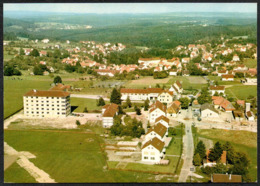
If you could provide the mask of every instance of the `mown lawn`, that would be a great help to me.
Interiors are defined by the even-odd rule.
[[[105,169],[106,164],[105,159],[100,149],[98,141],[102,139],[94,134],[90,134],[75,132],[59,132],[57,129],[52,132],[43,130],[41,131],[17,131],[5,130],[4,134],[5,140],[7,143],[18,151],[28,151],[36,155],[36,159],[30,159],[35,165],[49,174],[57,182],[62,183],[66,182],[70,183],[89,182],[152,182],[156,181],[154,175],[145,173],[140,173]],[[19,181],[24,182],[29,179],[27,177],[22,175]],[[5,180],[8,179],[8,175],[16,173],[10,169],[8,174],[5,175]]]
[[[79,98],[77,98],[71,97],[71,107],[78,107],[72,112],[83,112],[85,107],[87,107],[88,111],[97,110],[101,110],[102,108],[101,106],[97,106],[97,101],[99,100],[95,99]],[[107,100],[106,103],[108,103]]]
[[[51,80],[43,81],[31,80],[27,80],[22,77],[24,76],[22,76],[18,78],[22,78],[24,80],[17,80],[17,77],[15,77],[15,80],[12,80],[13,77],[4,77],[4,118],[8,117],[9,116],[17,111],[23,107],[23,95],[27,92],[32,89],[47,90],[49,89],[52,82]]]
[[[180,80],[178,81],[182,82],[183,89],[201,89],[202,87],[206,87],[207,85],[208,84],[198,83],[191,83],[188,78],[188,77],[182,76],[174,76],[176,77],[172,77],[166,84],[165,83],[166,87],[170,87],[176,80]],[[196,78],[196,76],[190,76],[189,78]],[[201,78],[203,77],[199,76],[197,77]]]
[[[4,175],[4,182],[7,183],[37,183],[37,181],[23,168],[15,162],[9,167],[5,170]]]
[[[249,95],[256,96],[257,96],[257,86],[255,85],[234,85],[234,86],[226,88],[225,90],[226,94],[232,97],[234,97],[234,95],[239,99],[246,99]]]
[[[250,160],[249,174],[252,179],[254,182],[257,178],[257,133],[255,133],[247,131],[237,131],[218,129],[202,129],[197,131],[197,137],[202,137],[207,138],[213,140],[213,144],[214,143],[218,141],[222,143],[222,144],[226,142],[227,141],[229,141],[235,149],[237,151],[243,152],[247,154]]]

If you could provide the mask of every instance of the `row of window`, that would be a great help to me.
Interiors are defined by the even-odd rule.
[[[61,103],[66,103],[66,101],[61,101]],[[36,100],[35,102],[37,103],[40,101]],[[49,101],[46,101],[46,103],[49,103]],[[35,101],[31,100],[31,102],[33,102]],[[44,103],[44,101],[42,101],[40,102]],[[29,102],[27,99],[26,102]],[[50,102],[53,103],[54,103],[54,101]],[[59,103],[59,101],[56,102]]]
[[[52,107],[56,106],[54,107],[64,107],[68,105],[69,104],[65,105],[51,105]],[[43,105],[45,104],[41,104],[41,106],[51,106],[49,104]],[[38,104],[34,105],[31,105],[31,107],[38,106],[40,105]],[[29,106],[27,103],[26,106]]]
[[[37,97],[29,96],[31,97],[27,96],[26,98],[32,98],[36,99],[34,98],[39,99],[37,98],[44,99],[55,99],[53,98],[60,99],[67,99],[64,97],[39,97],[35,96]]]
[[[65,112],[59,113],[61,112],[57,112],[57,115],[63,114],[61,115],[66,115],[66,113]],[[28,111],[25,113],[29,114],[29,111]],[[31,113],[32,114],[34,114],[33,110]],[[34,113],[39,114],[39,112],[36,112]],[[49,112],[48,112],[45,114],[49,114]],[[44,114],[44,112],[41,113]]]
[[[27,107],[26,109],[28,110],[32,110],[33,112],[34,108],[31,108]],[[67,109],[60,109],[64,111]],[[36,108],[36,110],[39,110],[39,108]],[[44,110],[44,108],[41,108],[41,110]],[[46,110],[49,110],[49,108],[46,108]],[[56,110],[60,110],[58,107]],[[53,107],[52,110],[55,110]]]

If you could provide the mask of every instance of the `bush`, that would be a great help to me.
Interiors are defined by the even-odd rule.
[[[169,127],[168,132],[169,135],[172,136],[176,136],[177,134],[177,130],[175,128],[171,127]]]
[[[79,120],[76,120],[76,125],[80,126],[81,124]]]

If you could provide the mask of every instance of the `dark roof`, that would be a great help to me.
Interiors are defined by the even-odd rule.
[[[158,108],[164,112],[166,112],[167,107],[165,106],[167,105],[165,105],[159,101],[157,99],[156,102],[150,106],[149,113],[153,112],[154,110]]]
[[[155,119],[155,123],[156,123],[161,120],[164,120],[165,122],[169,123],[170,119],[169,121],[169,118],[166,117],[162,115],[163,116],[158,117]]]
[[[108,104],[102,107],[106,109],[103,115],[103,117],[114,117],[114,116],[118,110],[118,105],[113,103],[109,104]]]
[[[210,103],[203,103],[205,104],[201,105],[201,111],[208,109],[214,112],[218,113],[218,111],[213,107],[215,106],[208,104]]]
[[[164,136],[167,131],[167,129],[163,124],[159,123],[158,124],[152,127],[148,130],[147,134],[153,131],[162,137]]]
[[[142,148],[143,149],[150,145],[151,145],[161,152],[163,150],[164,146],[165,143],[161,141],[161,140],[156,137],[153,138],[145,143]]]
[[[52,90],[39,90],[33,89],[35,90],[31,90],[25,94],[24,95],[24,96],[43,97],[66,97],[70,95],[70,93],[64,91]]]
[[[213,174],[212,178],[212,182],[215,183],[241,183],[242,181],[242,176],[240,175],[233,175],[229,174],[231,175],[225,174]]]
[[[210,90],[224,90],[225,88],[225,86],[218,86],[214,85],[216,86],[211,85],[210,88]]]

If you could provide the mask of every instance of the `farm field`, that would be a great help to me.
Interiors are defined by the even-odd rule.
[[[141,79],[136,80],[132,80],[128,82],[125,84],[123,85],[127,88],[145,88],[143,87],[149,88],[149,86],[153,87],[153,88],[157,85],[155,84],[159,84],[161,85],[166,83],[171,79],[170,77],[163,79],[154,79],[153,76],[146,76],[144,77],[139,78]]]
[[[71,102],[71,107],[78,107],[72,112],[81,112],[81,114],[86,106],[89,112],[90,112],[94,110],[100,110],[100,112],[102,107],[98,106],[97,105],[97,100],[95,99],[78,98],[76,98],[72,97],[70,98]],[[107,101],[106,103],[108,103]]]
[[[201,137],[209,139],[211,139],[214,143],[218,141],[222,143],[225,143],[226,141],[230,142],[236,151],[238,151],[243,152],[247,154],[250,160],[249,174],[252,179],[254,182],[257,178],[257,133],[250,132],[246,131],[234,131],[230,130],[214,129],[200,129],[202,130],[197,130],[196,138],[197,137]]]
[[[87,134],[83,132],[64,132],[57,130],[48,131],[44,130],[40,131],[35,131],[25,130],[21,131],[13,130],[5,130],[4,134],[5,140],[7,143],[18,151],[28,151],[36,155],[36,159],[30,159],[35,165],[49,174],[57,182],[67,182],[71,183],[80,182],[155,182],[155,175],[150,174],[113,170],[106,170],[106,161],[100,149],[99,142],[103,140],[94,134]],[[20,179],[13,181],[22,182],[28,178],[22,175]],[[11,171],[10,167],[5,171]],[[6,180],[12,178],[5,177]],[[49,145],[51,141],[53,145]],[[166,179],[159,181],[167,181]]]
[[[253,85],[234,85],[234,86],[226,88],[225,90],[227,95],[240,99],[246,99],[249,95],[256,96],[257,96],[257,86]]]
[[[256,68],[257,66],[257,59],[244,59],[243,64],[247,66],[249,68]]]
[[[4,80],[4,118],[8,117],[9,116],[17,111],[23,107],[23,95],[27,92],[32,89],[47,90],[49,89],[52,82],[51,80],[49,81],[40,81],[30,80],[26,80],[21,77],[23,80],[18,80],[17,77],[5,77]],[[12,78],[16,78],[13,81]]]

